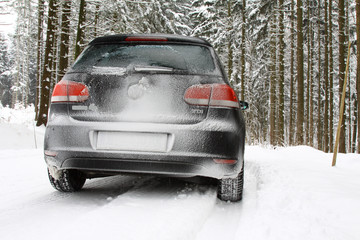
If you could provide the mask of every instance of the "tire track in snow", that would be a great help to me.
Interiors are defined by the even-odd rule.
[[[154,239],[158,240],[165,239],[195,239],[197,233],[213,209],[216,202],[216,187],[214,186],[191,184],[176,180],[172,180],[165,178],[153,178],[119,196],[108,204],[89,213],[76,220],[79,224],[74,227],[66,229],[69,239],[81,238],[84,239],[95,239],[118,236],[123,240],[132,239]],[[64,236],[61,237],[52,239],[64,239]],[[86,231],[79,231],[79,229],[86,229]]]
[[[131,176],[114,176],[109,178],[94,179],[87,182],[83,191],[72,193],[64,193],[58,192],[52,188],[46,178],[43,184],[39,184],[39,189],[35,192],[26,192],[21,195],[21,199],[1,210],[0,219],[0,233],[3,239],[22,239],[26,237],[26,239],[39,239],[39,236],[47,236],[52,234],[55,226],[61,229],[66,229],[78,224],[78,219],[82,218],[93,211],[96,211],[106,205],[111,203],[113,199],[148,180],[146,177],[142,178]],[[21,231],[17,230],[21,227]]]
[[[256,211],[258,200],[258,190],[261,184],[261,176],[260,167],[255,163],[246,161],[244,171],[244,190],[242,202],[233,203],[217,200],[216,204],[213,209],[208,219],[198,234],[196,240],[223,239],[236,239],[238,232],[239,225],[244,224],[248,218],[251,218],[252,213]]]
[[[10,169],[17,169],[17,175],[10,171],[2,171],[0,175],[8,181],[0,183],[3,187],[2,202],[6,204],[0,207],[0,234],[2,239],[38,239],[49,235],[53,239],[73,239],[77,235],[81,240],[85,234],[88,239],[102,239],[104,235],[112,238],[115,233],[125,239],[193,239],[202,224],[210,213],[216,201],[216,189],[212,186],[199,186],[175,180],[161,179],[150,177],[117,176],[100,179],[88,180],[82,191],[74,193],[59,193],[51,187],[48,181],[42,157],[42,150],[27,150],[25,151],[8,151],[0,158],[7,162]],[[6,161],[9,156],[15,161]]]

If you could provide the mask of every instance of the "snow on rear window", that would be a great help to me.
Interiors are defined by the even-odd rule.
[[[82,70],[91,69],[94,67],[102,67],[106,68],[110,67],[115,68],[126,68],[130,66],[151,66],[171,68],[175,70],[184,70],[190,73],[201,74],[209,74],[214,73],[216,69],[211,52],[208,47],[189,45],[134,45],[113,44],[99,45],[90,46],[79,58],[75,63],[72,70]]]

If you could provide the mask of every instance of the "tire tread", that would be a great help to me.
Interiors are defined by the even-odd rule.
[[[52,186],[57,190],[61,192],[73,192],[81,190],[86,180],[85,176],[80,172],[76,170],[70,170],[64,169],[66,170],[61,170],[62,172],[60,178],[58,179],[53,178],[48,169],[48,174],[49,180]]]
[[[227,201],[236,202],[241,200],[242,198],[243,193],[244,177],[244,164],[241,171],[236,178],[229,178],[221,179],[219,180],[218,193],[218,197],[220,200]]]

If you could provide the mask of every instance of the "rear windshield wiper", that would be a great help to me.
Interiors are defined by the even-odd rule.
[[[174,70],[175,69],[170,67],[154,66],[134,66],[134,71],[139,72],[173,72]]]

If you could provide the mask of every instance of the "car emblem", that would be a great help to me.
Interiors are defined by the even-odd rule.
[[[144,77],[142,77],[140,81],[138,83],[131,85],[128,89],[128,94],[129,98],[133,99],[134,100],[138,99],[143,96],[145,92],[149,87],[149,82],[148,78]]]

